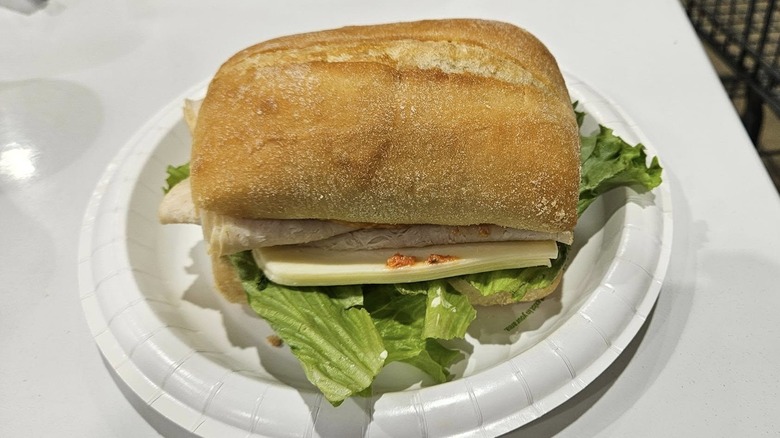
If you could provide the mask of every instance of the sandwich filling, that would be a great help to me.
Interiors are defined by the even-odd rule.
[[[534,266],[549,266],[558,255],[558,243],[570,244],[573,236],[571,232],[551,233],[516,229],[492,225],[463,226],[360,224],[311,219],[241,219],[205,211],[197,212],[193,203],[188,180],[184,180],[167,193],[159,209],[160,219],[162,223],[191,223],[202,225],[209,251],[215,256],[225,256],[251,250],[257,265],[276,283],[296,286],[391,283],[421,281],[487,271]]]

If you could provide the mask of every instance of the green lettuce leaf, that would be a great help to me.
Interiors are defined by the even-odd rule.
[[[463,354],[459,351],[447,348],[443,346],[437,341],[433,339],[426,339],[425,344],[425,348],[416,356],[403,360],[403,362],[410,364],[425,372],[433,378],[436,383],[443,383],[450,380],[453,377],[449,370],[450,366],[463,358]]]
[[[366,309],[370,314],[388,352],[386,363],[410,359],[420,354],[425,347],[425,340],[422,336],[426,310],[426,296],[422,294],[404,294],[397,291],[394,285],[381,285],[369,287],[365,294],[364,300]]]
[[[612,189],[623,186],[640,186],[647,190],[651,190],[661,184],[661,178],[662,168],[655,156],[648,167],[647,156],[644,146],[640,144],[632,146],[619,137],[613,134],[611,129],[601,126],[599,130],[595,135],[582,137],[581,162],[581,173],[580,192],[578,206],[578,214],[582,214],[589,205],[596,200],[598,196]]]
[[[394,308],[399,307],[404,303],[411,302],[417,303],[423,309],[417,309],[417,316],[422,318],[419,338],[451,339],[464,337],[468,327],[476,316],[476,311],[465,296],[456,291],[444,280],[429,281],[389,285],[376,285],[367,290],[366,296],[376,300],[375,294],[384,294],[393,293],[395,298],[388,305]],[[367,307],[374,317],[376,312],[367,303]]]
[[[168,176],[166,179],[167,187],[163,188],[164,193],[168,193],[173,187],[182,181],[188,178],[190,174],[190,163],[186,163],[180,166],[176,166],[168,165],[166,169]]]
[[[386,364],[395,361],[401,361],[415,366],[428,374],[439,384],[451,378],[448,368],[453,363],[463,357],[461,352],[444,347],[434,339],[429,339],[428,334],[441,335],[447,338],[463,337],[468,326],[475,316],[474,308],[468,302],[466,307],[460,308],[462,315],[450,317],[449,324],[442,324],[443,328],[437,329],[432,333],[426,333],[436,309],[431,310],[429,296],[436,293],[423,287],[425,283],[370,286],[365,292],[365,305],[381,335],[388,353]]]
[[[422,283],[428,288],[426,303],[427,308],[423,333],[424,338],[448,339],[463,338],[469,326],[476,316],[476,311],[467,298],[455,290],[444,280],[435,280]]]
[[[383,366],[388,353],[370,315],[364,308],[356,307],[353,303],[362,303],[362,292],[360,286],[298,288],[281,286],[267,280],[252,259],[250,251],[229,256],[238,271],[252,309],[267,321],[280,338],[288,345],[301,364],[307,377],[323,394],[330,403],[337,406],[350,396],[365,393]]]

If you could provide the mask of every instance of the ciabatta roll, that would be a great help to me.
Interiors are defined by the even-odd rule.
[[[234,55],[218,70],[198,111],[194,128],[190,177],[193,211],[208,222],[249,228],[318,221],[328,224],[327,232],[338,235],[356,230],[377,230],[421,226],[442,226],[454,233],[462,227],[499,227],[569,243],[576,223],[580,165],[578,128],[568,92],[555,60],[541,42],[524,30],[503,22],[465,20],[440,20],[353,27],[283,37],[257,44]],[[226,232],[204,230],[210,242],[252,231]],[[241,242],[264,242],[265,235],[235,243],[214,246],[242,249]],[[215,269],[218,285],[236,284],[223,279],[227,269]],[[490,238],[470,229],[477,240]]]

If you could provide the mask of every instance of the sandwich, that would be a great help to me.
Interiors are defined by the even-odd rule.
[[[436,340],[463,337],[479,306],[500,305],[543,299],[559,285],[579,214],[602,191],[615,186],[601,175],[582,186],[586,159],[611,160],[624,167],[609,170],[622,185],[638,182],[649,188],[661,182],[657,160],[647,166],[642,146],[622,148],[634,155],[628,160],[598,154],[599,139],[615,137],[605,128],[583,141],[579,133],[582,114],[575,111],[556,61],[544,45],[527,31],[506,23],[463,19],[358,26],[276,38],[239,51],[218,69],[203,100],[185,103],[185,116],[193,136],[190,164],[170,170],[169,188],[159,209],[161,223],[199,223],[211,258],[216,289],[230,301],[248,303],[275,330],[300,361],[308,377],[334,405],[351,396],[369,393],[372,380],[384,365],[398,360],[418,367],[440,382],[452,378],[447,369],[461,355]]]

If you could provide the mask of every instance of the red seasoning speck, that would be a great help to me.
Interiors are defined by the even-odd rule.
[[[414,256],[406,256],[399,253],[395,253],[394,255],[388,258],[386,262],[386,266],[392,269],[400,268],[414,265],[417,261]]]

